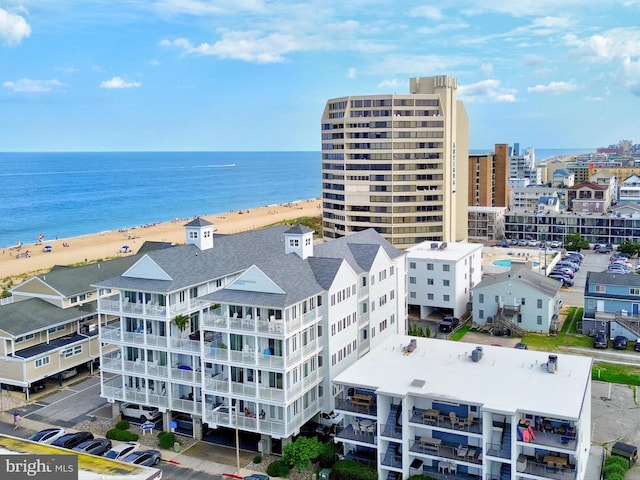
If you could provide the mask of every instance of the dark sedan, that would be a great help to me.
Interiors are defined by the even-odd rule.
[[[626,337],[624,336],[615,336],[613,344],[613,348],[617,350],[625,350],[627,349],[628,341]]]
[[[107,451],[112,448],[112,444],[111,440],[104,438],[96,438],[98,439],[89,440],[85,441],[74,447],[72,450],[85,453],[101,456]]]
[[[68,449],[72,449],[81,443],[94,438],[93,434],[90,432],[78,432],[76,433],[69,433],[62,436],[52,442],[52,445]]]
[[[122,461],[138,465],[149,466],[153,466],[157,465],[160,461],[161,457],[161,452],[157,450],[148,450],[136,451],[129,454],[122,459]]]

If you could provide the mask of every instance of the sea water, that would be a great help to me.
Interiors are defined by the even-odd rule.
[[[107,153],[0,153],[0,246],[11,246],[18,242],[35,243],[41,233],[46,239],[63,238],[186,218],[321,197],[320,152],[111,152]]]

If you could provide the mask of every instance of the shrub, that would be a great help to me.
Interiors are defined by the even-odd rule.
[[[170,432],[160,432],[158,435],[158,444],[161,448],[166,449],[171,449],[176,441],[176,437],[174,433]]]
[[[139,439],[139,435],[128,431],[129,430],[122,430],[114,428],[108,431],[105,436],[109,439],[113,440],[124,441],[136,441]]]
[[[317,458],[322,451],[323,445],[319,443],[317,438],[308,438],[300,436],[293,442],[288,444],[283,447],[283,460],[290,466],[296,467],[300,471],[309,468],[312,460]]]
[[[604,461],[606,466],[611,465],[619,465],[625,468],[625,470],[628,469],[628,464],[629,466],[628,460],[619,456],[612,455],[607,457],[608,458]]]
[[[328,442],[323,445],[322,449],[319,455],[319,468],[332,468],[336,461],[336,455],[340,450],[340,445],[332,442]]]
[[[618,474],[624,477],[627,471],[627,467],[617,464],[613,463],[605,466],[602,470],[603,475],[605,479],[610,480],[612,475]]]
[[[621,474],[617,472],[604,476],[605,480],[624,480],[624,475]]]
[[[267,468],[267,475],[274,477],[287,477],[290,472],[290,468],[288,464],[284,460],[280,459],[271,463]]]
[[[262,457],[259,455],[258,455],[254,457],[253,462],[255,464],[260,464],[262,461]]]
[[[130,427],[129,421],[125,420],[121,420],[116,423],[115,428],[119,430],[128,430]]]
[[[333,465],[331,479],[334,480],[377,480],[377,472],[362,464],[351,460],[340,460]]]

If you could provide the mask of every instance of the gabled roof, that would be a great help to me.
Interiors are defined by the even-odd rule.
[[[56,266],[48,273],[39,275],[30,279],[15,287],[16,291],[29,292],[29,283],[36,281],[36,280],[47,285],[53,290],[60,293],[63,297],[69,297],[95,290],[91,285],[113,277],[122,273],[134,263],[139,260],[140,255],[132,255],[101,262],[77,267],[61,266]]]
[[[555,280],[526,269],[519,269],[492,276],[489,276],[484,279],[475,287],[472,290],[494,287],[499,288],[502,284],[507,283],[516,282],[536,290],[542,294],[551,297],[556,296],[560,289],[560,283]],[[500,291],[496,288],[496,292]]]
[[[587,181],[586,181],[574,185],[568,188],[570,189],[567,190],[579,190],[584,188],[588,188],[594,190],[600,190],[604,191],[609,189],[610,188],[606,185],[601,185],[593,182]]]
[[[18,337],[27,334],[41,331],[55,325],[66,323],[70,321],[83,318],[96,312],[96,302],[89,302],[80,307],[74,307],[63,309],[53,305],[39,298],[34,298],[21,301],[15,302],[0,306],[0,329],[11,336]]]
[[[619,286],[640,288],[640,275],[630,274],[622,274],[607,272],[588,272],[586,278],[584,295],[607,297],[613,295],[610,293],[603,293],[599,294],[595,292],[589,292],[589,288],[590,284]]]
[[[287,234],[304,234],[313,232],[313,230],[305,226],[300,224],[296,224],[284,233]]]
[[[633,174],[624,179],[623,184],[624,185],[635,185],[639,183],[640,183],[640,176],[636,175],[637,174]]]

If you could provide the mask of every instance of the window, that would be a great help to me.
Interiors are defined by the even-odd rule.
[[[521,305],[525,305],[526,298],[525,300],[524,296],[521,300]]]
[[[395,274],[395,268],[392,264],[392,266],[390,266],[389,271],[389,275],[392,276]]]
[[[427,270],[432,270],[430,271],[434,270],[434,264],[430,263],[428,263],[427,266]]]
[[[416,298],[416,292],[410,292],[410,298]]]
[[[69,348],[66,349],[62,351],[62,355],[66,358],[70,358],[70,357],[78,355],[82,353],[82,349],[83,349],[82,345],[76,345],[76,346]]]
[[[428,278],[427,281],[427,285],[434,285],[434,279],[432,278]]]
[[[484,310],[480,310],[478,311],[479,319],[483,319],[484,317]]]
[[[640,288],[631,288],[629,289],[630,295],[640,295]]]
[[[289,241],[289,245],[292,247],[298,247],[299,245],[299,240],[297,239],[290,239]]]
[[[542,317],[543,316],[539,315],[537,317],[537,323],[538,325],[542,325]]]
[[[427,296],[428,300],[433,300],[434,298],[434,294],[432,293],[428,293]]]
[[[416,277],[410,277],[409,279],[409,283],[412,284],[416,284]]]
[[[479,294],[478,299],[479,303],[484,303],[484,294]]]
[[[450,270],[450,265],[446,264],[445,264],[443,265],[442,265],[444,273],[445,272],[449,272]]]
[[[50,358],[51,357],[47,356],[36,360],[34,363],[36,368],[38,368],[49,364],[50,362]]]
[[[409,268],[411,269],[415,269],[416,267],[416,262],[410,262],[409,264]]]
[[[596,285],[596,287],[595,289],[597,293],[604,293],[606,292],[606,288],[605,285]]]
[[[443,301],[449,301],[450,299],[450,295],[446,294],[447,295],[443,295]]]
[[[447,287],[450,286],[450,281],[448,280],[443,280],[443,286]]]
[[[537,308],[540,309],[543,307],[543,303],[542,299],[537,299]]]

